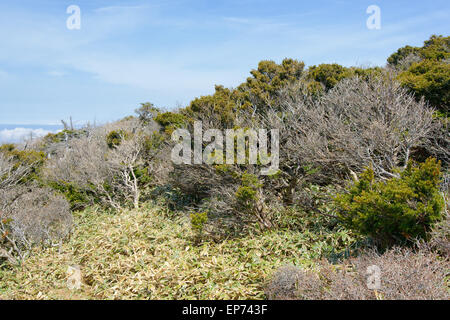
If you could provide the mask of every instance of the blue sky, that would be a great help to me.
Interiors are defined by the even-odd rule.
[[[450,2],[442,0],[423,1],[327,0],[302,1],[230,0],[177,1],[51,0],[1,0],[0,6],[0,123],[29,124],[52,124],[72,116],[76,123],[112,121],[131,114],[140,102],[150,101],[161,107],[170,108],[187,105],[194,97],[212,93],[216,84],[235,86],[244,81],[253,67],[261,60],[268,59],[279,62],[286,57],[302,60],[308,65],[336,62],[341,64],[365,66],[384,65],[387,57],[398,48],[407,44],[420,45],[432,34],[448,35],[450,28]],[[374,4],[381,8],[381,30],[370,30],[366,28],[367,7]],[[81,10],[81,30],[68,30],[66,26],[68,5],[78,5]]]

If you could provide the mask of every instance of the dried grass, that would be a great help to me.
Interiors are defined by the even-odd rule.
[[[273,271],[287,261],[293,264],[309,266],[313,259],[319,258],[336,241],[340,241],[344,246],[349,244],[351,240],[335,239],[336,235],[318,235],[296,231],[273,231],[258,235],[226,240],[220,243],[206,242],[195,246],[188,216],[174,217],[160,208],[149,208],[138,211],[125,211],[120,214],[114,215],[99,211],[87,211],[75,214],[75,221],[78,226],[70,240],[59,247],[37,250],[24,262],[21,267],[0,271],[0,297],[7,299],[64,299],[68,298],[95,299],[264,299],[264,284]],[[80,290],[70,291],[66,286],[67,277],[66,272],[69,265],[80,265],[83,278],[83,283]]]

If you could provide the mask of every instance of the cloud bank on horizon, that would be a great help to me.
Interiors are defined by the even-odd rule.
[[[4,0],[0,3],[0,120],[4,123],[48,123],[72,117],[76,120],[107,122],[130,114],[143,102],[149,101],[161,107],[172,108],[186,105],[195,97],[212,93],[216,84],[235,86],[244,81],[260,60],[268,59],[280,62],[285,57],[303,60],[307,65],[336,62],[345,65],[383,65],[390,54],[403,45],[420,45],[432,34],[446,34],[450,28],[450,3],[445,0],[426,2],[400,0],[396,1],[319,0],[315,1],[281,0],[234,0],[222,1],[116,0],[112,6],[110,0],[83,0],[59,1],[27,0],[20,1]],[[381,9],[381,30],[368,30],[366,26],[367,6],[377,4]],[[65,26],[69,14],[65,11],[72,4],[81,8],[81,29],[71,31]]]
[[[0,144],[7,143],[20,143],[27,139],[31,137],[34,138],[42,137],[50,133],[55,133],[61,130],[49,130],[41,128],[35,128],[37,129],[30,128],[19,127],[11,129],[4,129],[0,130]]]

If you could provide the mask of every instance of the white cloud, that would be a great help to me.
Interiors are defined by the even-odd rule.
[[[25,138],[29,138],[31,134],[33,138],[45,136],[49,133],[54,133],[60,130],[55,131],[47,130],[40,128],[36,129],[19,127],[12,129],[6,129],[0,130],[0,143],[17,143],[22,142]]]
[[[66,73],[62,71],[54,70],[47,72],[48,75],[55,77],[62,77],[66,75]]]

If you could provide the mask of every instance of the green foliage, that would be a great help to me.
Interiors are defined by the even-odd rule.
[[[155,107],[152,103],[147,102],[145,103],[141,103],[141,107],[135,110],[135,112],[138,116],[140,121],[144,123],[149,123],[152,119],[156,117],[159,112],[159,109]]]
[[[47,145],[55,143],[63,142],[70,139],[79,137],[86,133],[86,131],[84,130],[73,130],[65,129],[55,134],[51,133],[47,134],[43,139],[44,146],[45,145]]]
[[[313,66],[309,68],[307,78],[309,80],[308,85],[308,89],[311,93],[316,94],[321,92],[325,89],[327,91],[333,88],[343,79],[357,76],[365,80],[367,80],[372,77],[377,77],[383,75],[383,69],[379,67],[369,68],[360,68],[352,67],[348,68],[335,63],[333,64],[321,64],[317,66]]]
[[[308,79],[312,80],[323,85],[326,91],[332,88],[340,81],[345,78],[351,77],[353,74],[351,69],[342,66],[338,64],[319,64],[321,65],[309,67]]]
[[[9,154],[15,150],[16,148],[17,147],[13,144],[4,144],[0,145],[0,152],[5,152],[3,153]]]
[[[120,145],[120,144],[122,141],[122,139],[127,139],[129,135],[124,130],[120,129],[121,130],[114,130],[108,133],[107,137],[106,135],[106,140],[107,144],[110,149],[113,149]]]
[[[100,202],[99,199],[95,199],[94,193],[84,189],[80,188],[73,182],[61,181],[56,182],[52,181],[47,183],[50,188],[57,191],[63,195],[69,203],[71,210],[82,210],[93,204],[95,202]]]
[[[197,235],[201,235],[203,231],[204,227],[208,220],[208,216],[207,212],[195,212],[197,213],[192,213],[190,214],[191,226],[195,233],[196,231]]]
[[[400,74],[398,78],[404,86],[408,88],[416,94],[416,95],[425,97],[433,106],[439,107],[441,112],[448,113],[450,104],[450,64],[432,60],[423,60],[423,61],[415,63],[406,71]]]
[[[223,86],[215,85],[215,93],[212,95],[204,96],[194,99],[184,111],[184,112],[188,117],[201,120],[208,119],[217,119],[217,122],[223,127],[232,127],[234,122],[235,113],[237,109],[237,103],[238,99],[237,92],[223,87]]]
[[[239,207],[245,211],[251,211],[253,208],[258,198],[258,190],[262,187],[262,183],[261,183],[256,175],[252,174],[244,173],[241,177],[241,186],[239,186],[235,194]]]
[[[251,76],[243,83],[235,89],[229,89],[219,85],[215,85],[215,93],[212,95],[204,96],[194,99],[186,109],[181,112],[194,119],[213,121],[223,128],[233,128],[236,114],[239,110],[243,110],[256,109],[257,112],[264,112],[267,106],[275,106],[279,90],[300,80],[302,76],[304,68],[304,63],[293,59],[284,59],[280,65],[272,61],[262,61],[258,64],[258,68],[250,72]]]
[[[372,78],[376,78],[385,77],[386,75],[386,70],[380,67],[364,68],[356,68],[352,67],[351,70],[352,70],[353,76],[357,76],[366,81]]]
[[[0,296],[9,285],[13,288],[6,297],[17,297],[17,292],[28,298],[46,291],[51,298],[54,282],[64,288],[66,257],[59,252],[73,253],[73,259],[81,261],[86,271],[87,298],[109,297],[142,298],[152,294],[152,298],[263,298],[262,281],[283,261],[287,260],[298,265],[312,265],[312,259],[348,256],[369,236],[387,245],[420,237],[427,239],[435,222],[441,220],[443,203],[439,194],[440,164],[431,158],[415,168],[411,163],[395,178],[385,181],[375,181],[373,170],[367,169],[349,190],[330,201],[336,186],[327,185],[330,180],[314,178],[328,173],[326,165],[298,162],[291,166],[285,165],[274,176],[258,177],[249,165],[216,165],[212,169],[202,165],[198,171],[175,171],[175,166],[163,167],[173,175],[179,174],[189,188],[169,184],[161,186],[157,174],[152,168],[167,160],[167,151],[162,148],[168,141],[168,136],[177,128],[190,126],[194,120],[201,120],[216,128],[242,128],[258,124],[258,116],[264,116],[269,107],[277,108],[292,93],[306,93],[301,98],[311,98],[313,108],[315,98],[336,86],[341,80],[357,76],[363,80],[387,76],[390,69],[345,67],[338,64],[321,64],[305,70],[304,62],[285,58],[280,64],[270,61],[261,61],[246,81],[234,89],[216,85],[214,94],[196,98],[181,112],[162,112],[151,103],[143,103],[136,112],[143,130],[132,134],[141,144],[139,159],[126,174],[137,178],[140,196],[137,201],[155,200],[165,207],[141,211],[116,210],[121,215],[112,215],[89,206],[104,201],[105,193],[125,202],[126,198],[116,183],[117,173],[100,177],[97,186],[88,178],[93,175],[88,171],[84,180],[60,178],[68,181],[50,181],[50,186],[64,195],[74,210],[87,208],[86,212],[76,212],[78,228],[68,242],[55,249],[38,250],[26,268],[9,277],[0,283]],[[405,87],[439,107],[442,115],[448,109],[449,91],[449,38],[433,36],[422,48],[408,46],[400,49],[387,60],[391,66],[400,65],[398,78]],[[40,170],[45,160],[45,154],[34,151],[19,151],[12,145],[3,145],[0,150],[13,158],[17,164],[26,163],[35,166],[33,179],[38,179]],[[67,130],[44,137],[44,146],[80,137],[84,130]],[[131,133],[119,129],[108,133],[106,141],[109,148],[114,149],[131,137]],[[220,238],[211,232],[216,222],[228,239],[219,243]],[[192,247],[192,231],[198,239],[214,239]],[[196,205],[196,212],[189,215],[173,213]],[[266,231],[247,226],[253,220],[266,227]],[[326,145],[331,158],[340,146]],[[107,159],[108,152],[102,139],[101,159]],[[155,122],[163,129],[146,135]],[[136,117],[126,117],[116,124],[121,125],[128,121],[136,121]],[[244,275],[230,285],[230,279],[238,272]],[[286,194],[295,195],[290,202],[281,203]],[[227,232],[245,227],[245,234]],[[171,252],[170,258],[154,253],[163,251]],[[293,148],[289,157],[303,156]],[[30,283],[30,275],[34,276],[33,286],[23,287]],[[50,276],[52,281],[35,281]],[[134,279],[145,279],[136,285]],[[319,185],[307,185],[310,180]],[[246,122],[249,115],[257,115]],[[241,111],[245,114],[236,121]],[[0,220],[5,226],[10,221]],[[288,88],[280,95],[280,89]],[[240,227],[227,226],[235,223]]]
[[[385,182],[375,182],[374,173],[370,168],[361,174],[359,181],[354,184],[347,193],[340,194],[335,199],[335,203],[339,209],[338,216],[347,226],[363,235],[367,235],[377,240],[384,246],[417,238],[427,238],[427,234],[433,223],[441,219],[441,214],[444,203],[439,191],[440,169],[440,162],[430,158],[415,168],[410,162],[405,170],[401,173],[399,178],[393,178]]]
[[[153,180],[152,176],[150,175],[147,167],[143,166],[136,166],[138,167],[134,168],[134,173],[137,179],[140,186],[146,186],[152,182]]]
[[[282,61],[282,64],[278,64],[273,61],[264,60],[258,63],[258,69],[250,71],[252,77],[247,78],[246,82],[238,87],[239,91],[243,93],[243,97],[246,103],[255,105],[261,107],[268,105],[272,105],[280,89],[301,79],[305,65],[303,62],[287,58]]]
[[[429,40],[425,40],[423,48],[422,46],[420,53],[425,59],[430,59],[440,61],[450,58],[450,37],[446,37],[434,35],[432,35]]]
[[[185,116],[179,113],[170,112],[166,112],[164,113],[160,113],[155,117],[155,121],[161,125],[166,133],[170,134],[175,130],[181,127],[186,124],[186,120]]]
[[[7,156],[12,157],[18,164],[21,163],[38,166],[43,164],[45,160],[45,156],[44,152],[42,152],[31,150],[17,150],[15,146],[11,144],[0,145],[0,152],[3,152]]]
[[[419,54],[420,51],[418,47],[414,47],[407,45],[407,46],[400,48],[387,59],[388,63],[393,66],[397,66],[398,65],[406,58],[410,55],[413,54]]]
[[[22,183],[28,182],[34,180],[38,180],[40,172],[46,160],[46,156],[44,152],[32,150],[18,150],[15,145],[11,144],[5,144],[0,146],[0,153],[3,153],[14,161],[14,168],[12,169],[17,169],[20,165],[27,166],[31,166],[30,172],[27,176],[23,178]]]
[[[164,144],[166,137],[158,132],[154,131],[151,135],[146,135],[144,138],[143,144],[144,150],[143,149],[144,157],[145,158],[151,158],[150,154],[154,153],[159,148]]]
[[[285,58],[281,64],[277,64],[273,61],[264,60],[258,63],[258,69],[250,71],[252,77],[247,78],[246,85],[250,88],[259,90],[264,89],[269,93],[273,94],[279,89],[285,85],[291,83],[300,79],[302,75],[305,66],[303,62]]]
[[[450,58],[450,37],[446,37],[434,35],[432,35],[429,40],[424,41],[424,46],[420,47],[412,47],[408,45],[399,49],[387,59],[388,63],[393,66],[397,66],[406,58],[411,54],[415,54],[421,57],[422,59],[438,61],[442,61]]]
[[[408,46],[401,48],[387,59],[390,65],[396,66],[410,54],[416,54],[421,60],[411,64],[408,69],[402,72],[398,76],[398,80],[406,87],[416,94],[418,98],[423,97],[445,114],[449,112],[450,98],[450,67],[449,63],[450,55],[450,37],[432,35],[429,40],[425,41],[423,47],[412,47]]]
[[[223,164],[219,164],[214,166],[215,170],[218,174],[220,174],[224,176],[229,174],[233,176],[237,175],[236,174],[233,170],[231,166],[232,165]]]

